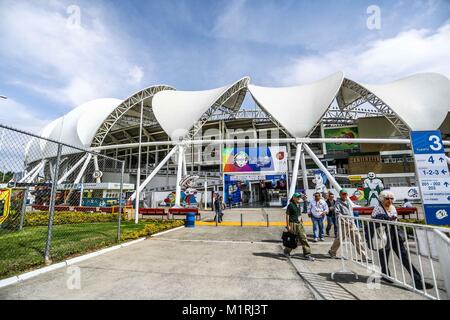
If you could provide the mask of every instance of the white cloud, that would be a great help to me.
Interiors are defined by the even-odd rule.
[[[31,110],[26,106],[12,99],[8,98],[7,100],[0,100],[0,123],[7,125],[30,132],[38,134],[42,129],[46,125],[51,121],[49,120],[43,119],[37,114]]]
[[[121,97],[134,90],[141,85],[144,75],[144,68],[135,61],[135,49],[125,37],[102,22],[102,14],[108,14],[106,9],[99,10],[87,4],[80,6],[80,26],[74,28],[69,14],[66,10],[70,6],[56,1],[45,3],[6,2],[2,2],[2,9],[0,15],[0,31],[2,44],[0,48],[0,57],[5,60],[18,72],[11,76],[11,82],[44,95],[53,100],[74,107],[91,99],[103,97]],[[146,61],[145,70],[148,71],[152,66]]]
[[[438,72],[450,78],[450,21],[434,31],[423,29],[414,29],[400,33],[395,37],[373,41],[366,44],[337,50],[321,54],[300,56],[292,61],[286,66],[273,72],[274,77],[280,79],[286,84],[295,84],[313,81],[340,70],[344,72],[345,76],[354,80],[369,83],[383,83],[416,73],[425,72]]]
[[[144,76],[144,73],[141,67],[137,66],[134,66],[129,70],[128,75],[128,79],[129,83],[134,84],[139,84]]]

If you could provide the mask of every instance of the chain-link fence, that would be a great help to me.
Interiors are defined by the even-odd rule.
[[[127,188],[131,190],[135,186],[123,183],[123,162],[112,158],[30,134],[25,132],[0,125],[0,279],[22,272],[41,265],[63,260],[87,252],[116,243],[120,241],[123,195]]]

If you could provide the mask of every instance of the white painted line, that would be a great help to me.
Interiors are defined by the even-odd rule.
[[[152,237],[156,237],[161,235],[164,234],[177,230],[182,229],[180,228],[185,228],[185,226],[182,226],[175,228],[160,232],[150,236]]]
[[[16,276],[15,276],[1,280],[0,281],[0,288],[6,287],[6,286],[14,284],[18,282],[19,280],[20,279]]]
[[[23,281],[31,278],[44,273],[55,270],[61,268],[66,267],[66,262],[61,262],[59,263],[53,264],[42,268],[25,273],[18,276],[19,281]]]

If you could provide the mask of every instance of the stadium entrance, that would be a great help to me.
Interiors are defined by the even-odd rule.
[[[257,207],[282,206],[286,200],[287,196],[287,154],[285,146],[273,146],[269,147],[243,148],[224,148],[222,152],[223,183],[224,199],[229,207],[238,206]]]

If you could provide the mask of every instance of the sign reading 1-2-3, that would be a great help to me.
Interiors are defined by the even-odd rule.
[[[416,170],[421,191],[426,223],[436,225],[450,225],[450,176],[441,135],[440,131],[411,131],[411,139],[415,162]]]

